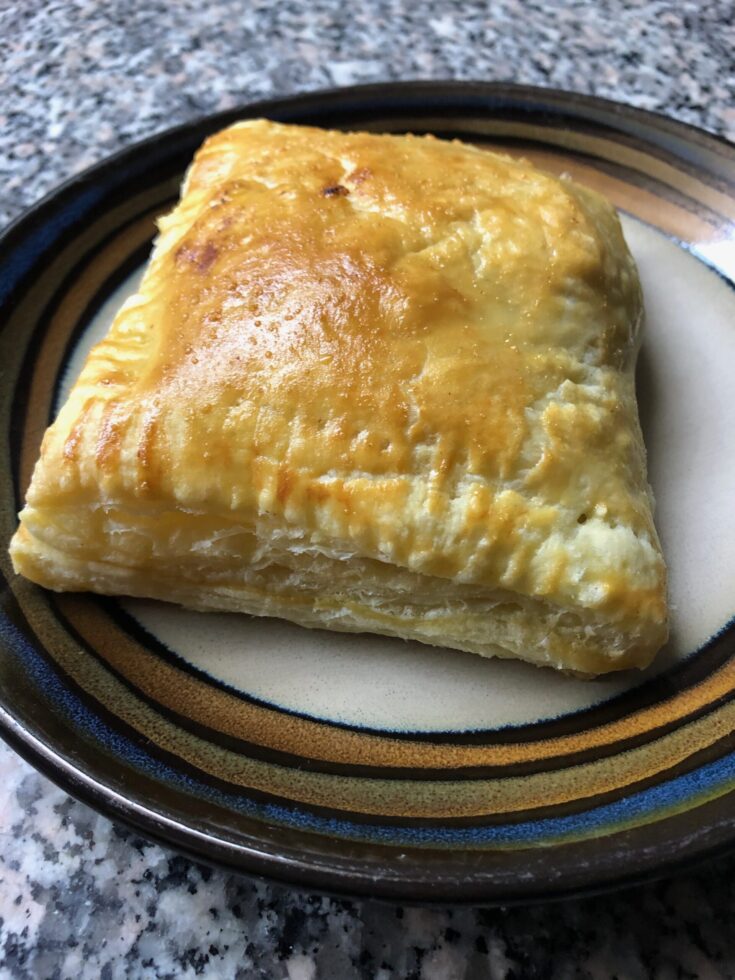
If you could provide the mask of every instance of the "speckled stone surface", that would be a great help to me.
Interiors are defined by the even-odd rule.
[[[731,0],[668,2],[661,0],[567,0],[425,1],[371,0],[360,5],[329,0],[270,2],[118,0],[0,0],[0,224],[53,187],[56,183],[132,141],[193,117],[255,99],[322,87],[388,79],[431,78],[491,79],[552,86],[614,98],[703,126],[735,140],[735,11]]]
[[[0,0],[0,224],[11,219],[57,183],[132,141],[193,117],[254,99],[320,87],[386,79],[447,78],[510,80],[590,92],[663,112],[735,139],[735,13],[731,0],[673,3],[656,0],[581,2],[403,2],[379,0],[358,5],[328,0],[279,4],[190,0],[41,2]],[[735,977],[735,859],[714,862],[696,872],[611,896],[520,909],[428,910],[325,899],[212,871],[132,835],[70,799],[0,744],[0,978],[102,978],[255,977],[293,980],[539,978]]]

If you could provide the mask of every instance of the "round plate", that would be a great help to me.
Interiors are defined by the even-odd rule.
[[[231,868],[337,892],[426,901],[503,903],[609,886],[663,871],[730,843],[735,833],[735,646],[731,624],[735,557],[732,369],[735,365],[735,148],[711,136],[654,115],[598,100],[544,90],[495,85],[411,83],[346,89],[251,106],[188,125],[141,143],[66,184],[16,223],[2,238],[0,287],[2,598],[0,610],[0,724],[10,744],[72,793],[150,836]],[[650,671],[590,683],[530,667],[380,638],[311,632],[276,621],[192,613],[162,604],[47,593],[14,576],[5,552],[44,430],[93,339],[106,330],[114,310],[135,285],[154,233],[154,218],[171,206],[190,156],[207,135],[237,119],[255,116],[328,127],[435,133],[517,153],[604,191],[617,205],[642,275],[648,313],[637,382],[658,521],[670,570],[673,638]]]

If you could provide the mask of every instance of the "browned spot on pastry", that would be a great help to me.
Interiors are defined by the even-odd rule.
[[[326,197],[345,196],[349,195],[349,189],[337,183],[337,185],[327,186],[322,189],[322,195]]]
[[[208,271],[219,254],[216,246],[210,240],[202,245],[191,244],[186,242],[181,245],[177,250],[175,254],[177,263],[185,261],[194,266],[199,272],[204,273]]]
[[[281,468],[278,475],[277,492],[277,499],[279,503],[283,504],[293,488],[294,480],[294,474],[289,470],[285,468]]]
[[[306,490],[306,497],[315,502],[322,502],[329,498],[330,494],[328,488],[316,483],[311,483]]]
[[[125,419],[121,417],[119,402],[110,402],[107,406],[99,432],[96,449],[96,460],[100,467],[105,467],[112,464],[118,456],[124,428]]]
[[[126,373],[122,371],[112,371],[100,378],[100,384],[104,386],[119,385],[125,384],[128,381],[128,377]]]
[[[82,437],[90,407],[92,401],[88,400],[85,404],[69,434],[64,442],[63,453],[64,458],[70,461],[76,460],[79,443]]]

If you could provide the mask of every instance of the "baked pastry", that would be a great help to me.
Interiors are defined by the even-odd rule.
[[[187,175],[179,205],[165,217],[140,291],[123,305],[105,340],[96,346],[44,442],[10,551],[17,572],[49,588],[160,598],[203,610],[236,610],[334,630],[368,631],[592,674],[647,664],[668,636],[664,562],[654,526],[633,379],[642,313],[640,283],[613,207],[594,192],[521,162],[456,142],[420,137],[322,131],[259,120],[236,124],[205,141]]]

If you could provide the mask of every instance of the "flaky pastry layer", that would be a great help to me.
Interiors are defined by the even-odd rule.
[[[257,121],[239,124],[209,139],[194,159],[178,207],[160,222],[160,234],[139,292],[122,308],[105,340],[97,346],[44,442],[11,551],[17,571],[48,587],[149,596],[201,607],[281,616],[307,626],[371,631],[591,673],[647,664],[666,637],[665,567],[653,523],[633,381],[642,307],[637,274],[612,207],[595,193],[519,162],[472,147],[428,138],[343,134]]]

